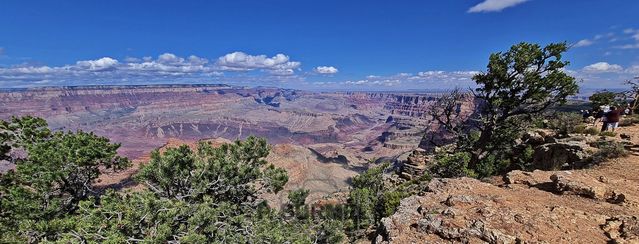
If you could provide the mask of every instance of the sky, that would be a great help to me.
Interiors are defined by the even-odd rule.
[[[428,0],[398,1],[312,1],[308,0],[230,1],[96,1],[52,1],[2,0],[0,4],[0,88],[72,85],[116,85],[131,84],[220,83],[248,86],[272,86],[312,90],[422,90],[473,87],[472,75],[486,70],[489,54],[507,50],[512,45],[523,41],[544,44],[567,41],[572,47],[563,58],[571,62],[567,72],[577,78],[584,88],[602,89],[622,87],[623,81],[639,75],[639,0],[467,0],[443,1]]]

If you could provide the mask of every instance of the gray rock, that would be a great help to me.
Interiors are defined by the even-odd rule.
[[[591,155],[586,150],[588,147],[587,143],[575,141],[570,141],[568,142],[561,142],[549,143],[536,147],[533,156],[533,165],[536,169],[547,170],[558,170],[565,166],[572,168],[585,162]]]

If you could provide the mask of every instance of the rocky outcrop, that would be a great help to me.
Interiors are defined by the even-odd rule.
[[[605,232],[607,236],[611,239],[611,243],[639,243],[639,219],[635,216],[613,216],[615,217],[608,218],[602,228]]]
[[[561,142],[549,143],[538,146],[534,150],[533,161],[533,165],[536,169],[549,170],[554,170],[570,168],[578,168],[584,166],[591,155],[590,147],[584,142],[578,141],[563,141]]]
[[[444,179],[433,179],[419,194],[403,199],[396,213],[390,217],[382,219],[382,230],[375,242],[380,243],[637,243],[639,235],[639,227],[637,219],[639,215],[639,177],[639,157],[632,156],[601,163],[593,168],[567,171],[513,171],[505,175],[502,180],[495,178],[484,181],[468,178]]]
[[[422,149],[417,149],[412,152],[405,161],[402,162],[400,169],[400,176],[405,179],[414,179],[418,178],[424,174],[428,167],[428,163],[432,158]]]
[[[626,201],[626,196],[617,190],[611,189],[606,186],[607,179],[605,176],[601,176],[597,179],[593,179],[588,177],[581,177],[574,175],[570,172],[564,172],[562,173],[557,173],[550,176],[556,192],[563,194],[570,194],[582,196],[598,200],[610,202],[610,203],[621,204]]]

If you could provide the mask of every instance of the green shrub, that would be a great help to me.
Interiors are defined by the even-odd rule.
[[[603,131],[599,133],[600,136],[609,137],[615,137],[616,135],[616,133],[612,131]]]
[[[463,152],[452,153],[454,154],[446,153],[441,153],[435,156],[436,164],[431,170],[432,172],[441,177],[449,178],[454,177],[476,177],[476,173],[471,169],[467,167],[470,161],[470,157],[469,153]]]
[[[536,117],[532,119],[532,124],[533,128],[537,128],[541,129],[546,128],[546,124],[548,121],[541,117]]]
[[[637,114],[629,116],[623,118],[619,123],[619,126],[630,126],[639,123],[639,115],[635,115]]]
[[[628,155],[628,151],[624,148],[624,144],[619,142],[602,140],[595,143],[595,147],[599,149],[592,157],[592,163],[598,163],[614,158],[623,157]]]
[[[387,191],[382,194],[380,204],[380,210],[382,217],[387,217],[392,215],[396,210],[400,203],[401,199],[402,199],[407,196],[407,192],[399,191]]]
[[[594,135],[598,135],[600,133],[599,129],[598,129],[594,127],[589,127],[584,130],[583,134]]]
[[[587,126],[583,124],[582,124],[575,126],[574,131],[574,133],[583,134],[585,134],[585,132],[587,128]]]
[[[586,128],[585,127],[582,122],[583,119],[581,115],[577,113],[565,112],[559,112],[554,114],[549,119],[548,124],[548,128],[552,129],[557,133],[561,135],[566,135],[570,133],[580,133],[576,131],[579,129],[583,130]],[[584,128],[576,128],[582,126],[584,127]]]

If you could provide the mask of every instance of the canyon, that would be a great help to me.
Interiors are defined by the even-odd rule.
[[[12,116],[30,115],[45,118],[52,130],[79,130],[90,131],[122,145],[119,152],[135,162],[133,169],[128,172],[105,176],[101,184],[121,184],[143,163],[148,159],[148,155],[153,149],[192,143],[201,140],[238,140],[251,135],[265,138],[273,146],[269,162],[288,170],[291,180],[286,189],[305,187],[311,190],[310,200],[320,199],[324,195],[345,190],[351,177],[364,170],[374,162],[391,161],[404,157],[418,147],[425,131],[430,125],[425,112],[441,93],[371,92],[315,92],[267,87],[244,87],[214,84],[209,85],[86,86],[15,89],[0,90],[0,119],[8,120]],[[275,196],[279,201],[284,196]]]

